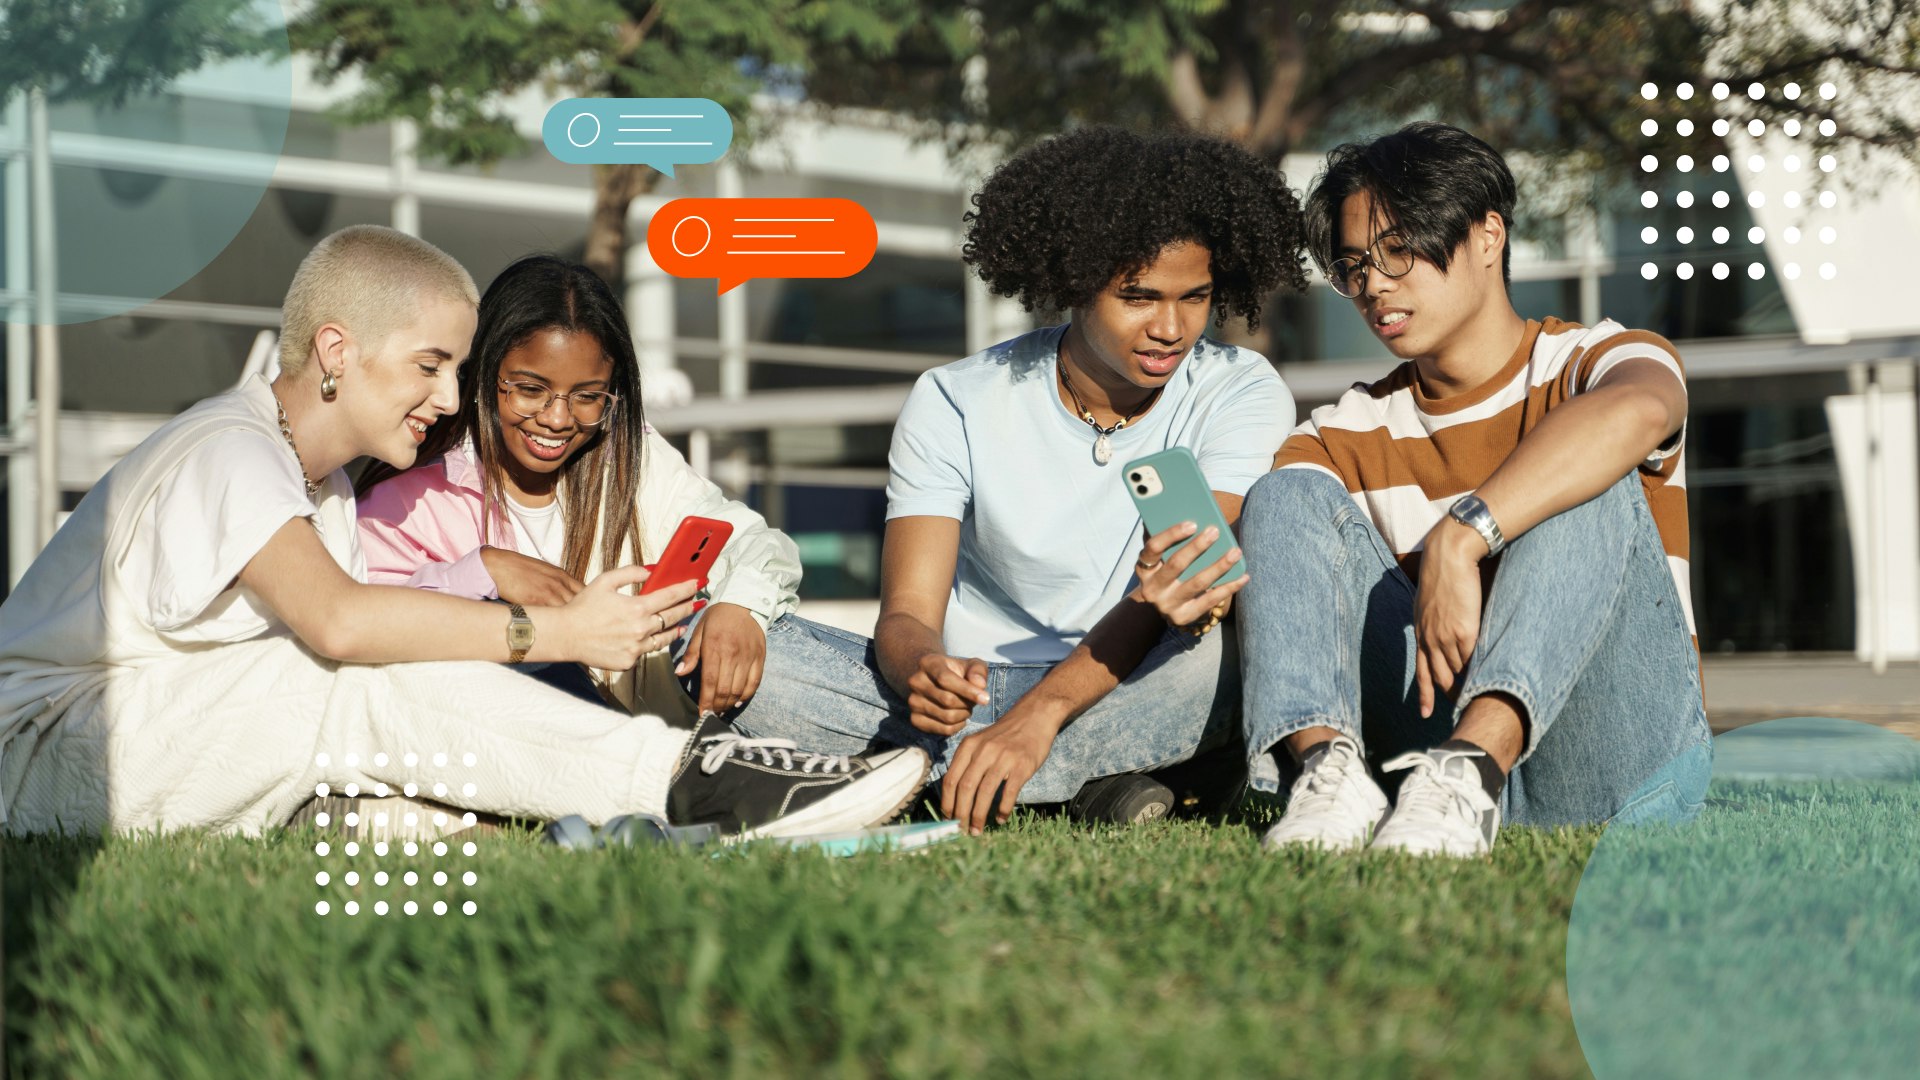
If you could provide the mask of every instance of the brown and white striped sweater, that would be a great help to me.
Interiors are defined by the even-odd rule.
[[[1548,411],[1596,385],[1617,363],[1648,358],[1669,367],[1684,380],[1684,370],[1674,346],[1660,336],[1604,320],[1591,328],[1550,318],[1542,322],[1529,321],[1518,349],[1499,373],[1474,390],[1436,401],[1422,391],[1413,362],[1404,363],[1373,385],[1357,384],[1333,404],[1316,409],[1291,435],[1276,455],[1276,469],[1320,469],[1341,481],[1386,540],[1403,569],[1417,582],[1423,539],[1457,499],[1481,486]],[[1689,538],[1685,480],[1684,428],[1639,466],[1639,473],[1691,633],[1695,632],[1689,585]]]

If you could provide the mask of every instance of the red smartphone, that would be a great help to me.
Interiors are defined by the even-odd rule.
[[[732,534],[733,527],[729,522],[690,515],[682,521],[658,560],[651,568],[651,574],[638,591],[643,595],[684,581],[697,581],[704,589],[708,572]]]

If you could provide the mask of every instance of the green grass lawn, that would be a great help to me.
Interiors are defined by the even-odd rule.
[[[371,873],[372,856],[325,858],[333,883],[319,888],[310,832],[259,841],[186,836],[108,840],[102,847],[38,839],[5,845],[7,1069],[16,1076],[648,1076],[652,1075],[1157,1076],[1277,1075],[1562,1077],[1588,1075],[1570,1014],[1564,965],[1570,909],[1599,830],[1505,831],[1491,860],[1464,862],[1260,852],[1258,806],[1233,821],[1090,830],[1059,819],[1020,817],[1013,826],[914,856],[831,860],[814,853],[756,849],[720,857],[663,848],[573,854],[515,835],[482,839],[478,856],[379,860],[389,872],[451,864],[450,889],[341,885],[349,864]],[[1751,792],[1712,804],[1702,822],[1737,829],[1760,808]],[[372,900],[453,900],[449,915],[372,915]],[[1827,813],[1847,819],[1846,799],[1829,797]],[[468,867],[480,876],[471,890],[457,882]]]
[[[379,861],[391,871],[453,863],[450,888],[344,887],[338,877],[351,863],[337,851],[323,861],[335,880],[318,888],[311,833],[254,841],[193,836],[110,840],[100,848],[40,839],[8,842],[5,871],[9,1070],[26,1076],[278,1076],[406,1073],[424,1077],[680,1075],[1170,1075],[1268,1074],[1584,1076],[1561,973],[1568,912],[1595,830],[1549,834],[1510,830],[1487,864],[1261,853],[1252,825],[1183,822],[1095,831],[1058,819],[1020,818],[1013,826],[914,856],[831,860],[813,853],[758,850],[717,858],[675,849],[566,853],[516,835],[483,840],[477,856]],[[455,901],[448,915],[371,915],[372,900],[442,897]],[[360,915],[341,915],[341,903],[358,894]],[[457,879],[470,866],[480,878],[469,891]]]

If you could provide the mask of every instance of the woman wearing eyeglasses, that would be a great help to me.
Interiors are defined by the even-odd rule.
[[[372,476],[359,504],[359,530],[371,580],[529,605],[566,603],[601,568],[657,558],[682,518],[692,515],[728,520],[735,531],[711,573],[712,605],[694,625],[677,666],[661,655],[631,673],[600,672],[607,690],[628,708],[659,712],[685,707],[671,680],[699,669],[698,706],[701,712],[725,712],[754,694],[763,673],[767,624],[795,609],[801,569],[794,542],[690,468],[673,447],[643,421],[638,364],[624,316],[610,289],[591,271],[546,254],[521,259],[501,273],[481,300],[472,360],[462,372],[462,409],[456,421],[435,426],[435,438],[410,471]]]

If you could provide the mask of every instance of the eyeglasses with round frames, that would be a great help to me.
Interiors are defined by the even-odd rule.
[[[1334,290],[1343,297],[1351,299],[1358,296],[1362,289],[1361,273],[1369,266],[1389,278],[1397,279],[1409,272],[1413,265],[1415,255],[1402,236],[1390,232],[1378,237],[1362,256],[1337,259],[1328,268],[1327,277]]]
[[[606,420],[611,414],[619,397],[607,391],[581,390],[562,395],[541,384],[501,379],[499,383],[501,393],[507,397],[509,407],[520,416],[530,418],[545,412],[555,399],[564,399],[574,421],[584,427],[594,427]]]

